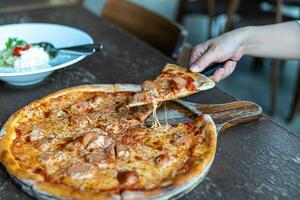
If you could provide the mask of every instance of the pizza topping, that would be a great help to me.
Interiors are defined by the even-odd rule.
[[[169,156],[165,154],[163,154],[159,155],[159,156],[155,158],[155,163],[158,165],[156,166],[162,167],[166,167],[170,165],[170,158]]]
[[[52,114],[53,118],[59,119],[63,119],[68,117],[68,112],[65,110],[60,110],[56,111],[56,112]],[[50,114],[49,112],[48,114]]]
[[[54,136],[53,138],[43,138],[43,139],[38,142],[40,142],[40,146],[39,147],[41,151],[47,151],[55,148],[58,143],[63,143],[63,141],[58,140],[58,138]]]
[[[136,93],[135,95],[134,93],[133,100],[131,101],[140,102],[147,102],[149,98],[148,94],[146,93]]]
[[[190,77],[186,77],[187,81],[187,83],[186,88],[191,91],[196,91],[197,89],[197,88],[195,84],[195,80],[194,79]]]
[[[190,122],[186,124],[188,129],[190,132],[195,132],[193,131],[197,128],[193,122]]]
[[[71,151],[79,151],[85,148],[84,144],[83,146],[82,143],[78,140],[80,139],[75,139],[75,140],[71,142],[66,145],[65,146],[66,150]]]
[[[72,157],[69,152],[63,151],[56,151],[52,152],[48,152],[42,153],[39,157],[39,159],[41,163],[45,168],[47,172],[47,173],[51,174],[55,172],[56,171],[67,162],[70,161],[68,160]],[[75,159],[74,157],[73,159]]]
[[[31,132],[30,135],[30,141],[36,141],[40,140],[44,138],[44,136],[43,132],[40,128],[34,127]]]
[[[139,176],[137,172],[133,171],[119,171],[117,175],[117,180],[123,185],[127,186],[131,186],[135,184],[139,181]]]
[[[114,148],[111,144],[111,146],[106,148],[107,149],[99,149],[95,151],[91,152],[86,155],[86,160],[90,163],[96,164],[99,168],[105,168],[109,166],[109,165],[114,163],[115,161],[115,153]]]
[[[81,139],[81,144],[82,144],[84,148],[92,142],[97,140],[98,136],[95,132],[88,132],[90,133],[86,133]]]
[[[32,130],[32,126],[30,124],[23,122],[19,123],[17,126],[17,128],[15,128],[15,133],[16,131],[17,135],[21,136],[22,139],[24,139],[23,136],[26,136],[27,138],[27,134],[31,132]]]
[[[103,152],[105,151],[96,151],[92,152],[86,155],[86,160],[91,163],[99,163],[106,159],[107,155]]]
[[[126,103],[124,102],[117,102],[115,106],[115,110],[118,112],[125,112],[129,109],[126,108]]]
[[[134,127],[136,128],[132,128],[128,130],[127,130],[126,134],[122,137],[121,142],[121,144],[128,145],[136,145],[144,143],[148,138],[149,137],[145,132],[146,129],[141,127]]]
[[[137,127],[142,125],[141,121],[140,121],[136,119],[129,119],[131,120],[127,120],[128,126],[130,128],[132,128]]]
[[[193,84],[195,84],[195,80],[192,78],[188,76],[175,76],[174,78],[170,80],[169,84],[172,91],[174,91],[174,92],[182,89],[186,89],[191,92],[197,90],[196,86]]]
[[[76,113],[80,113],[88,111],[91,111],[93,108],[93,104],[88,101],[80,101],[80,102],[73,104],[70,109],[72,111],[70,112]]]
[[[118,158],[127,158],[131,156],[131,153],[129,147],[125,146],[127,145],[121,144],[117,144],[116,149],[116,154]]]
[[[41,154],[39,158],[43,164],[50,164],[57,163],[61,161],[66,159],[67,158],[67,154],[65,152],[61,151],[56,151],[58,152],[46,152]]]
[[[85,149],[90,149],[105,148],[112,144],[113,142],[112,138],[108,136],[108,133],[107,133],[101,129],[97,128],[93,128],[95,129],[91,129],[89,132],[85,133],[78,133],[78,137],[66,145],[66,149],[70,151],[79,151]]]
[[[156,97],[158,94],[156,87],[156,85],[154,81],[151,81],[147,80],[149,81],[144,81],[141,86],[142,91],[147,93],[152,97]]]
[[[155,82],[150,80],[146,80],[146,82],[145,80],[141,86],[142,91],[151,92],[156,90],[156,86]]]
[[[175,76],[172,80],[176,83],[178,89],[185,87],[185,86],[187,83],[187,82],[184,78],[179,76]]]
[[[175,92],[179,90],[178,86],[174,80],[168,80],[168,86],[170,90],[170,91]]]
[[[93,177],[96,171],[93,165],[86,163],[76,163],[78,164],[74,164],[67,168],[66,172],[67,176],[73,179],[84,179]]]
[[[206,138],[202,136],[203,137],[197,137],[196,143],[199,145],[200,144],[204,144],[206,140]]]
[[[172,139],[171,137],[170,143],[175,146],[181,146],[179,145],[189,146],[189,145],[191,142],[190,138],[185,133],[181,132],[175,132],[177,133],[173,134]]]
[[[98,135],[97,138],[89,143],[88,148],[105,148],[112,144],[113,140],[110,138],[106,136],[100,135]]]
[[[112,138],[108,137],[109,136],[100,135],[94,132],[89,132],[82,137],[81,142],[85,149],[86,148],[105,148],[112,144]]]
[[[76,126],[82,128],[84,128],[88,126],[90,121],[89,120],[86,116],[82,115],[72,115],[70,118],[70,125],[76,127]]]

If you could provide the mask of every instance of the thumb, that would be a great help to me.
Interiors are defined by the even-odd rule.
[[[200,72],[202,71],[208,66],[216,60],[216,57],[214,51],[209,49],[207,52],[206,52],[193,63],[190,67],[190,70],[193,72]]]

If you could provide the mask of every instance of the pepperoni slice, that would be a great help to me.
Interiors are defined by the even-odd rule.
[[[67,176],[73,179],[82,179],[91,178],[95,172],[95,169],[93,165],[86,163],[77,163],[72,165],[68,168],[67,168],[66,172]]]
[[[166,167],[170,165],[170,158],[169,156],[165,154],[163,154],[159,155],[159,156],[155,158],[155,163],[158,165],[156,166],[162,167]]]
[[[131,186],[135,184],[139,181],[139,176],[137,172],[133,171],[119,171],[117,175],[117,179],[119,182],[120,183],[127,186]]]

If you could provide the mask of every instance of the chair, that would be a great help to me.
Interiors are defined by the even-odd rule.
[[[298,76],[296,85],[294,93],[294,98],[292,103],[291,108],[289,115],[287,119],[288,122],[291,122],[294,118],[297,112],[300,112],[300,66],[298,66]]]
[[[80,0],[61,0],[57,1],[49,0],[25,0],[27,1],[21,0],[14,0],[12,1],[0,1],[0,13],[15,12],[21,11],[25,11],[44,8],[59,6],[63,6],[70,5],[79,4],[80,2]]]
[[[178,6],[176,20],[177,22],[182,23],[184,18],[186,15],[195,14],[206,14],[208,17],[208,36],[212,38],[212,25],[214,20],[217,15],[226,14],[229,3],[230,0],[180,0]]]
[[[141,39],[153,47],[172,58],[176,59],[180,53],[183,45],[187,38],[187,31],[183,27],[176,23],[174,23],[157,14],[154,13],[142,7],[130,2],[126,0],[108,0],[106,4],[103,9],[102,16],[125,30]]]

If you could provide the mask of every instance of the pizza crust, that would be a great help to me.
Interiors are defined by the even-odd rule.
[[[141,91],[141,87],[140,85],[132,84],[114,84],[114,91],[117,92],[130,91],[135,92],[139,92]]]
[[[22,117],[20,114],[26,107],[34,106],[36,103],[48,100],[71,92],[80,91],[89,91],[94,92],[98,91],[107,92],[132,91],[139,91],[141,86],[130,84],[108,84],[106,85],[86,85],[68,88],[53,93],[31,103],[27,106],[21,109],[11,116],[2,128],[0,138],[0,159],[8,172],[13,178],[13,179],[21,184],[28,191],[31,187],[32,192],[26,192],[40,199],[51,199],[55,198],[74,199],[122,199],[137,199],[142,198],[151,199],[160,198],[167,194],[175,192],[178,188],[182,188],[178,193],[187,190],[187,186],[192,184],[189,182],[194,182],[200,179],[207,168],[209,168],[214,158],[216,147],[216,128],[212,119],[207,115],[203,115],[203,121],[206,125],[205,126],[206,138],[210,141],[205,158],[194,162],[193,167],[188,172],[176,177],[173,182],[160,188],[146,191],[132,191],[128,190],[122,191],[121,196],[119,191],[108,191],[96,193],[97,194],[83,191],[75,191],[70,187],[60,184],[55,184],[43,181],[43,177],[39,175],[22,170],[12,154],[11,149],[12,143],[16,136],[16,134],[13,128],[15,123]],[[195,177],[199,177],[196,180]]]

